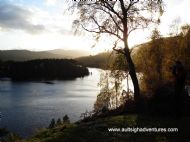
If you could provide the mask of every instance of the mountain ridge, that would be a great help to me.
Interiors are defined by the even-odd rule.
[[[54,59],[54,58],[59,59],[70,58],[68,59],[75,58],[76,58],[84,56],[91,55],[87,52],[86,52],[78,50],[68,50],[58,49],[43,51],[32,51],[23,49],[14,49],[12,50],[0,50],[0,60],[5,61],[11,60],[16,61],[24,61],[36,59]]]

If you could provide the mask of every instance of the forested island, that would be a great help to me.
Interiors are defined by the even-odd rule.
[[[87,68],[80,65],[77,61],[70,59],[37,59],[39,60],[34,60],[19,62],[13,61],[1,62],[0,65],[0,77],[3,78],[1,77],[11,78],[11,80],[16,81],[25,81],[36,80],[40,81],[51,80],[57,80],[74,79],[78,77],[83,77],[90,74]]]

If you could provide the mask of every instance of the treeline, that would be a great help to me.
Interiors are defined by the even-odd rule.
[[[185,69],[187,75],[185,84],[186,86],[190,85],[190,26],[186,25],[181,27],[181,32],[172,36],[168,37],[163,37],[157,29],[153,30],[151,37],[151,41],[140,45],[131,50],[132,54],[131,53],[135,65],[138,76],[139,83],[141,91],[141,101],[142,109],[147,107],[147,112],[153,112],[164,111],[168,114],[172,112],[172,107],[175,105],[172,105],[175,91],[174,86],[174,82],[173,67],[176,61],[180,61],[183,65]],[[98,94],[97,99],[94,105],[95,112],[96,111],[108,109],[116,109],[120,107],[126,108],[127,111],[133,111],[134,107],[133,97],[133,93],[130,89],[128,79],[130,79],[128,65],[125,58],[124,54],[116,54],[109,66],[109,71],[102,74],[102,76],[99,84],[101,88],[100,94]],[[183,94],[186,98],[184,107],[188,108],[190,104],[190,99],[187,94],[187,90],[184,90]],[[126,81],[126,88],[123,88],[122,81]],[[157,110],[155,111],[155,107]]]
[[[96,55],[93,55],[77,58],[76,59],[78,62],[85,66],[98,68],[107,69],[111,61],[115,55],[110,52],[103,52],[105,53],[100,53]]]
[[[20,62],[11,61],[3,62],[1,60],[0,65],[0,77],[7,77],[12,79],[13,80],[18,81],[37,80],[56,80],[73,79],[79,77],[83,77],[90,74],[87,68],[80,65],[77,61],[70,59],[39,59],[37,60],[26,61]]]
[[[143,77],[141,81],[141,89],[147,91],[147,90],[151,90],[153,91],[166,84],[169,82],[173,82],[172,66],[174,65],[175,61],[180,61],[184,66],[187,73],[188,75],[190,71],[190,25],[185,25],[181,27],[181,32],[177,34],[175,34],[170,37],[163,37],[157,29],[155,29],[152,33],[150,42],[142,45],[134,52],[134,56],[133,57],[138,71],[142,73],[143,73]],[[186,84],[190,83],[189,79],[190,79],[187,75]]]
[[[56,128],[54,127],[66,124],[70,124],[70,120],[68,116],[69,115],[65,115],[62,120],[59,118],[58,118],[56,122],[54,118],[53,118],[50,123],[48,127],[49,129]]]

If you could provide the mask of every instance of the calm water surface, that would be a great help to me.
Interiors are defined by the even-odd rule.
[[[90,68],[89,70],[93,74],[83,78],[78,78],[75,80],[57,81],[53,81],[54,84],[50,84],[39,82],[18,82],[4,81],[0,81],[0,111],[1,115],[0,122],[0,127],[4,127],[11,131],[19,134],[25,137],[34,134],[37,129],[48,126],[52,118],[62,118],[66,114],[69,116],[71,121],[76,121],[80,119],[80,115],[87,110],[92,110],[96,97],[100,90],[100,89],[97,85],[99,81],[100,77],[101,69],[94,69]]]

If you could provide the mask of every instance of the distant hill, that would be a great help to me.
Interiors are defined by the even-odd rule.
[[[0,60],[5,61],[9,60],[18,61],[23,61],[37,59],[55,59],[71,58],[75,58],[83,56],[86,56],[90,54],[88,53],[83,51],[75,50],[70,50],[54,49],[56,50],[42,51],[37,51],[21,50],[0,50]]]
[[[76,50],[72,50],[54,49],[56,50],[38,51],[20,50],[0,50],[0,60],[5,61],[25,61],[39,59],[66,59],[64,58],[70,59],[74,59],[76,60],[83,65],[88,67],[105,68],[107,67],[110,60],[113,56],[112,54],[111,56],[111,52],[108,52],[100,53],[96,55],[89,55],[89,53],[84,51]]]
[[[55,50],[50,50],[46,52],[52,53],[58,55],[64,56],[68,58],[76,58],[84,56],[87,56],[91,54],[86,51],[78,50],[69,50],[57,49],[53,49]]]
[[[105,53],[100,53],[96,55],[91,56],[93,55],[78,58],[74,59],[76,60],[81,64],[88,67],[104,68],[107,68],[108,67],[111,60],[113,60],[114,55],[112,54],[110,53],[112,52],[103,52]]]

